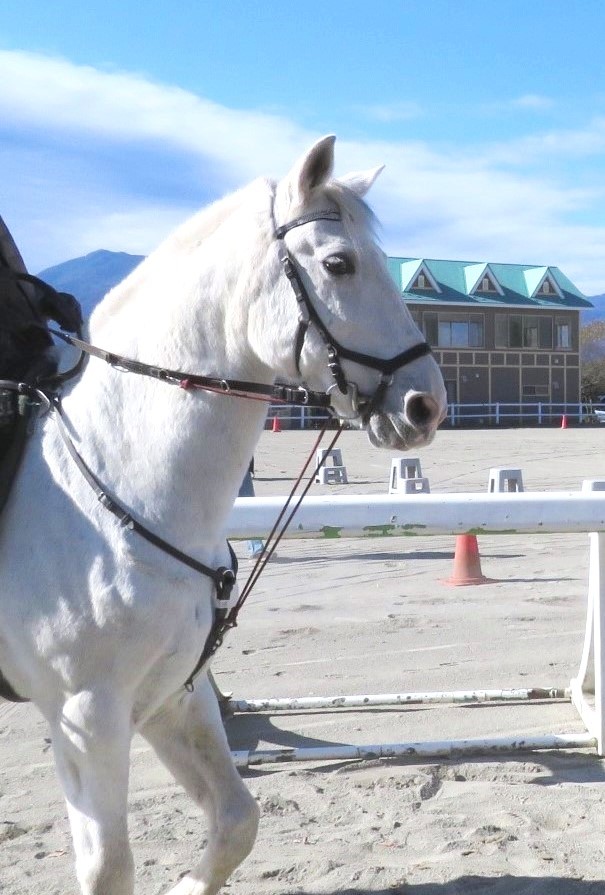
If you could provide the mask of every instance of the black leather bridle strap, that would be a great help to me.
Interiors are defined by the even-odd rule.
[[[383,359],[350,349],[340,343],[329,331],[311,301],[302,281],[298,268],[290,255],[286,255],[282,260],[284,271],[290,282],[298,303],[304,307],[309,318],[322,333],[327,344],[335,349],[339,356],[379,371],[385,375],[392,375],[399,368],[431,352],[430,346],[425,342],[419,343],[389,359]]]
[[[312,212],[292,220],[285,224],[275,228],[274,233],[275,238],[279,240],[283,239],[287,232],[302,225],[320,220],[342,221],[341,213],[337,210],[325,210],[317,212]]]
[[[295,346],[295,356],[296,368],[300,374],[300,359],[308,327],[312,323],[320,332],[326,344],[329,359],[328,365],[341,392],[347,394],[347,383],[340,364],[341,357],[378,371],[382,374],[383,378],[381,385],[400,368],[430,353],[431,349],[427,342],[419,343],[391,358],[380,358],[350,349],[338,342],[330,332],[314,305],[304,284],[298,266],[284,245],[284,252],[281,259],[284,271],[289,281],[299,307],[299,325]],[[322,210],[304,215],[274,229],[275,239],[282,241],[290,230],[317,220],[342,221],[341,212],[334,210]],[[384,392],[386,385],[380,390]]]
[[[69,434],[59,398],[53,396],[48,403],[55,417],[61,437],[69,453],[82,475],[96,495],[102,506],[114,515],[123,527],[135,532],[154,546],[193,570],[211,579],[216,587],[218,599],[228,599],[236,580],[235,569],[225,567],[213,568],[188,555],[148,529],[137,520],[112,496],[108,493],[99,478],[95,475],[77,450]],[[232,559],[236,569],[238,565],[230,545]]]

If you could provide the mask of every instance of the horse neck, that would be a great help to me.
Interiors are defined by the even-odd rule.
[[[115,497],[147,525],[185,550],[218,540],[266,418],[267,405],[262,402],[180,389],[145,377],[122,373],[93,358],[63,405],[81,443],[83,457]],[[120,295],[109,298],[120,310],[111,317],[101,308],[97,320],[91,319],[91,342],[109,350],[163,367],[269,383],[273,375],[247,348],[245,307],[234,305],[233,295],[242,276],[242,270],[225,271],[225,256],[215,250],[212,262],[189,290],[174,281],[174,273],[162,277],[156,262],[149,263],[148,284],[137,283],[133,293],[120,303]],[[166,305],[176,288],[179,293],[171,309]],[[246,279],[251,287],[262,278],[251,274]],[[193,261],[188,258],[180,268],[181,272]],[[180,269],[176,261],[171,270]]]

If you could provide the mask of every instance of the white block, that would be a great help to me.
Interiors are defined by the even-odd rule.
[[[413,479],[421,479],[422,475],[420,461],[418,458],[405,458],[397,457],[391,459],[391,468],[389,484],[389,494],[398,493],[412,493],[406,490],[405,481]]]
[[[490,469],[488,484],[488,493],[523,492],[524,490],[522,478],[522,473],[520,469],[498,467]]]

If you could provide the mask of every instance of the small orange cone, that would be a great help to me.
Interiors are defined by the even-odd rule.
[[[477,585],[494,582],[482,574],[477,539],[476,535],[463,534],[456,536],[456,542],[453,573],[451,578],[447,579],[444,583],[452,586]]]
[[[561,429],[567,429],[568,427],[567,416],[563,415],[561,419]]]
[[[281,424],[278,417],[276,415],[273,419],[272,428],[272,432],[277,433],[281,432],[282,431],[281,426]]]

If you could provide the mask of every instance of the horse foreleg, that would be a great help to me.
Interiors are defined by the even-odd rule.
[[[128,841],[127,822],[127,796],[131,731],[127,713],[116,706],[112,698],[89,692],[70,697],[52,727],[53,749],[57,771],[67,804],[76,860],[77,876],[83,895],[132,895],[134,888],[133,861]]]
[[[256,837],[259,813],[256,803],[241,780],[232,760],[216,698],[206,677],[197,680],[193,693],[184,692],[164,706],[145,726],[141,732],[154,748],[158,756],[188,793],[205,811],[208,821],[208,843],[201,860],[167,895],[214,895],[250,851]]]

